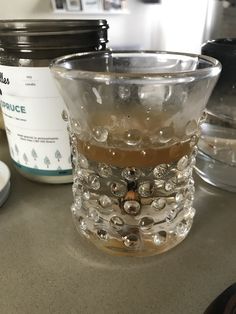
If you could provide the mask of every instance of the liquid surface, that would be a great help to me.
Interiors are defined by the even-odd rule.
[[[131,166],[136,167],[154,167],[159,164],[166,163],[170,163],[175,162],[183,156],[189,154],[192,148],[191,145],[190,140],[183,142],[175,143],[169,146],[156,148],[149,147],[151,148],[142,147],[144,148],[133,149],[117,147],[108,147],[94,144],[86,141],[82,141],[78,139],[78,151],[85,155],[88,159],[99,162],[103,162],[112,165],[120,167],[127,167]]]

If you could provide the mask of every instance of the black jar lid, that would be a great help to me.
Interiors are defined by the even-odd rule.
[[[210,40],[204,44],[202,46],[201,52],[203,54],[211,56],[219,60],[223,65],[225,64],[229,64],[230,66],[235,65],[236,51],[236,38],[217,38],[219,39]],[[230,62],[234,61],[233,64]]]
[[[81,49],[92,47],[99,48],[99,46],[107,43],[107,33],[108,25],[106,20],[97,19],[99,20],[57,20],[40,19],[36,20],[0,20],[0,47],[5,50],[12,49],[28,49],[32,50],[37,49],[37,50],[64,49],[76,48]]]

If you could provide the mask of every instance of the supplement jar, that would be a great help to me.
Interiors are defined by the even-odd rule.
[[[11,157],[17,169],[24,176],[35,181],[50,183],[62,183],[71,182],[72,178],[71,159],[69,140],[67,129],[67,116],[64,103],[57,89],[48,67],[51,60],[60,56],[77,52],[93,51],[106,49],[108,23],[104,20],[1,20],[0,25],[0,94],[1,104]]]

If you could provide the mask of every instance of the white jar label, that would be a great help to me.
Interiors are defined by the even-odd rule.
[[[58,91],[55,83],[48,67],[22,67],[6,66],[0,65],[0,84],[1,104],[8,140],[11,157],[17,165],[24,171],[37,175],[45,175],[54,176],[71,174],[71,165],[69,139],[66,122],[62,119],[61,114],[65,105]]]

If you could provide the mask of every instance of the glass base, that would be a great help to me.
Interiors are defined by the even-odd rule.
[[[102,240],[98,237],[97,233],[89,231],[83,231],[77,224],[75,220],[76,227],[80,234],[90,242],[94,244],[97,248],[111,255],[116,256],[125,256],[144,257],[156,255],[163,253],[173,248],[183,241],[187,236],[191,228],[193,220],[192,219],[188,221],[188,227],[182,230],[183,231],[181,235],[177,235],[174,233],[170,233],[165,237],[165,241],[163,241],[159,238],[155,240],[152,235],[146,235],[146,239],[141,242],[137,247],[135,244],[128,247],[125,244],[125,240],[114,238],[108,240],[106,239]],[[140,238],[140,236],[137,232],[136,236]]]
[[[166,243],[162,246],[158,248],[157,247],[153,245],[152,241],[147,242],[145,243],[145,247],[140,250],[127,250],[122,247],[119,241],[116,240],[110,241],[104,245],[101,244],[100,241],[96,240],[93,242],[96,246],[97,247],[107,253],[116,256],[126,256],[143,257],[152,256],[160,254],[165,252],[173,248],[183,241],[186,237],[187,235],[184,237],[179,238],[179,237],[173,235],[171,236],[170,236]]]

